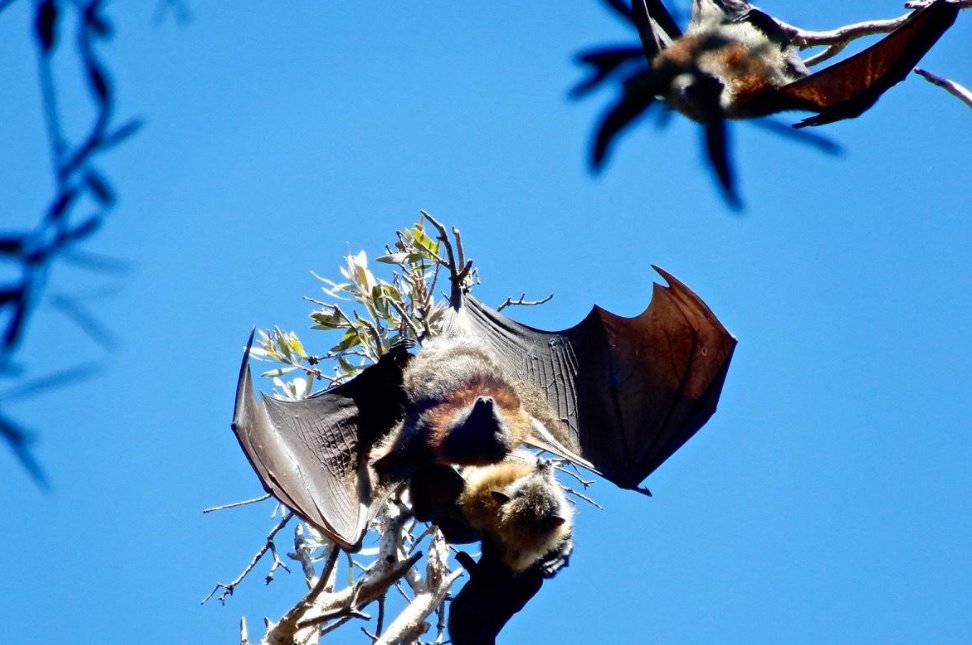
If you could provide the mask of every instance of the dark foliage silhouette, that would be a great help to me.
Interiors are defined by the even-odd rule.
[[[14,279],[0,285],[0,376],[20,378],[23,370],[14,361],[25,335],[32,313],[42,302],[49,273],[56,261],[66,261],[94,271],[117,271],[122,263],[84,251],[83,244],[100,230],[116,201],[115,190],[96,166],[97,157],[132,136],[142,124],[138,119],[117,124],[114,119],[114,94],[111,79],[97,51],[97,45],[110,39],[114,30],[104,13],[104,1],[68,2],[61,0],[44,0],[34,5],[33,36],[38,54],[40,88],[53,172],[53,194],[33,229],[0,231],[0,261],[13,266]],[[95,116],[83,134],[75,140],[64,129],[59,110],[59,95],[53,79],[58,50],[72,47],[80,60],[87,92],[96,109]],[[46,485],[46,478],[31,449],[32,435],[3,412],[0,399],[0,434],[35,481],[42,486]],[[97,342],[107,347],[112,343],[111,335],[84,306],[79,296],[60,294],[46,301],[66,314]],[[60,381],[90,373],[88,366],[55,376]],[[73,34],[65,32],[68,12],[75,13],[77,28]],[[52,376],[34,384],[39,392],[54,381]],[[8,0],[0,5],[0,14],[15,1]]]

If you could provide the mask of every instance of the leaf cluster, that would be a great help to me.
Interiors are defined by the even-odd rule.
[[[368,257],[364,251],[346,256],[344,266],[340,267],[341,282],[314,275],[323,283],[322,290],[332,301],[305,298],[317,307],[310,315],[313,330],[340,333],[327,351],[319,355],[310,355],[295,332],[276,328],[260,330],[253,356],[266,361],[275,362],[280,366],[262,373],[263,378],[273,378],[277,394],[290,399],[300,399],[311,393],[315,379],[337,384],[351,378],[399,343],[417,341],[438,331],[446,304],[436,300],[434,294],[441,267],[445,264],[440,255],[440,242],[429,236],[421,220],[412,227],[397,232],[394,245],[386,245],[385,254],[375,258],[376,262],[393,267],[389,278],[376,277],[369,267]],[[287,382],[282,377],[295,372],[301,373]],[[330,374],[325,372],[320,365],[331,362]]]

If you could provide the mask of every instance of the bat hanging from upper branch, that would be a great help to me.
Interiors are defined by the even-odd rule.
[[[892,86],[905,79],[921,58],[952,25],[962,4],[953,0],[935,0],[921,4],[915,11],[899,20],[887,21],[869,30],[848,30],[843,41],[814,37],[783,23],[742,0],[693,0],[691,21],[683,34],[661,0],[634,0],[627,16],[639,32],[642,55],[636,55],[631,48],[600,49],[584,55],[580,60],[595,67],[595,75],[574,91],[588,92],[635,58],[648,63],[626,78],[621,99],[608,111],[597,130],[591,161],[596,170],[604,164],[611,145],[620,133],[658,101],[704,126],[707,156],[730,205],[739,206],[727,140],[726,119],[755,119],[787,111],[816,112],[793,127],[817,126],[862,115]],[[852,37],[884,30],[891,32],[876,44],[819,72],[811,72],[807,66],[831,55],[803,61],[796,51],[796,45],[808,46],[826,42],[836,52]]]
[[[628,319],[596,307],[578,324],[562,331],[543,331],[517,323],[477,300],[469,292],[470,263],[446,245],[451,283],[450,302],[436,335],[424,333],[418,342],[399,342],[351,380],[301,400],[289,401],[263,395],[262,407],[255,396],[246,351],[239,379],[232,428],[265,489],[326,536],[349,551],[357,550],[370,524],[388,497],[407,486],[416,518],[435,523],[452,543],[483,541],[483,556],[472,577],[477,581],[462,597],[460,616],[511,591],[517,596],[488,620],[495,632],[566,562],[572,547],[570,512],[547,461],[518,450],[521,446],[538,448],[603,476],[622,488],[640,490],[640,484],[706,423],[716,408],[736,341],[701,299],[674,276],[655,266],[669,286],[655,284],[650,304],[642,314]],[[476,620],[451,620],[454,643],[470,643]],[[446,242],[445,230],[431,219]]]

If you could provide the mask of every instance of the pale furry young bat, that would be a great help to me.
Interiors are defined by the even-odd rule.
[[[410,497],[416,519],[432,522],[439,526],[448,541],[459,544],[481,541],[490,545],[490,551],[506,566],[518,573],[539,565],[550,576],[566,562],[572,548],[571,536],[573,512],[555,475],[553,463],[519,448],[497,464],[456,468],[444,465],[427,466],[416,472],[409,482]]]
[[[544,581],[566,566],[573,548],[571,536],[573,512],[554,474],[552,463],[519,449],[497,465],[461,469],[465,485],[455,504],[462,521],[481,532],[482,555],[478,563],[462,551],[457,557],[471,577],[450,604],[448,623],[450,638],[454,645],[492,645],[503,626],[540,590]]]
[[[817,126],[859,116],[872,107],[887,90],[904,79],[955,20],[960,7],[952,1],[937,0],[914,11],[903,24],[875,44],[846,59],[815,73],[808,70],[792,44],[790,34],[772,17],[743,0],[693,0],[689,26],[683,34],[661,0],[632,0],[630,18],[637,28],[649,68],[628,78],[622,98],[605,116],[596,135],[593,150],[593,167],[600,168],[615,137],[660,98],[667,106],[704,125],[707,155],[731,204],[738,205],[727,147],[725,119],[751,119],[793,110],[816,112],[793,127]],[[628,49],[592,53],[585,61],[598,67],[597,77],[588,83],[599,83],[631,55]]]
[[[265,488],[301,517],[344,548],[357,550],[368,526],[388,495],[421,463],[423,450],[430,450],[429,462],[452,459],[451,431],[462,432],[473,414],[474,439],[509,450],[520,442],[566,458],[597,473],[621,487],[633,489],[691,437],[714,413],[736,341],[698,296],[671,275],[657,268],[670,286],[655,285],[650,306],[639,316],[627,319],[595,307],[579,325],[554,333],[519,325],[457,288],[441,334],[473,352],[488,356],[506,395],[511,391],[520,404],[503,411],[508,401],[487,405],[479,401],[499,394],[490,387],[467,395],[463,382],[442,381],[441,391],[417,386],[420,381],[436,382],[435,344],[430,344],[430,356],[418,359],[400,344],[349,382],[299,401],[284,401],[263,395],[263,407],[257,402],[245,354],[238,385],[232,429]],[[383,453],[395,428],[424,427],[422,420],[430,416],[450,431],[401,435],[402,454]],[[381,469],[384,455],[407,466]],[[492,462],[504,458],[496,449]],[[409,375],[410,362],[420,367]],[[422,393],[441,392],[426,399]]]

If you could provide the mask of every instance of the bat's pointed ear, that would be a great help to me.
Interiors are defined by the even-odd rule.
[[[558,527],[563,525],[567,520],[561,516],[555,515],[550,517],[550,522],[553,527]]]
[[[501,504],[505,504],[509,502],[511,498],[508,495],[501,491],[493,490],[491,494],[494,500]]]

